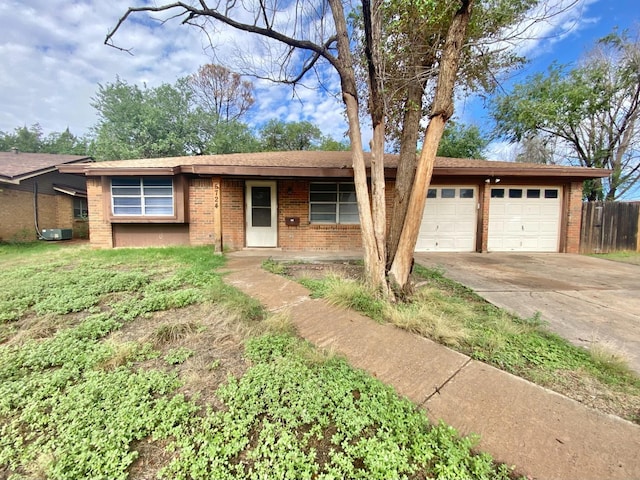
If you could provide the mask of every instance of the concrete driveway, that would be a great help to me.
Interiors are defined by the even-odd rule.
[[[600,343],[625,354],[631,367],[640,373],[640,266],[621,263],[579,255],[559,254],[498,253],[415,253],[416,262],[424,266],[444,269],[445,276],[470,288],[493,304],[527,318],[540,311],[542,319],[548,323],[550,329],[577,345],[587,347],[594,343]]]

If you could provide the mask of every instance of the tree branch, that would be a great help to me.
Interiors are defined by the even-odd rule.
[[[265,16],[266,28],[253,24],[243,23],[235,20],[228,15],[207,7],[205,2],[200,0],[201,9],[183,2],[178,2],[157,6],[129,7],[126,12],[119,20],[116,25],[106,36],[104,43],[109,46],[131,54],[131,49],[124,48],[115,44],[113,39],[116,33],[126,21],[131,14],[143,12],[162,12],[177,9],[184,10],[173,17],[174,18],[185,15],[188,17],[182,22],[192,24],[192,20],[198,17],[208,17],[241,31],[255,34],[278,41],[293,48],[314,52],[314,57],[304,72],[308,72],[321,56],[337,68],[338,64],[337,59],[329,50],[335,41],[333,37],[321,45],[308,40],[297,39],[274,30],[270,27]],[[266,16],[264,8],[261,9]]]

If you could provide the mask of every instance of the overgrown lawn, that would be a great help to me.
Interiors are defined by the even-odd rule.
[[[509,468],[494,464],[488,455],[473,453],[474,439],[460,437],[448,425],[431,426],[422,411],[373,378],[351,368],[346,362],[317,350],[293,336],[290,323],[283,315],[266,316],[260,305],[223,282],[224,259],[205,248],[129,249],[101,251],[55,244],[0,247],[3,269],[0,275],[0,478],[108,479],[340,478],[509,478]]]

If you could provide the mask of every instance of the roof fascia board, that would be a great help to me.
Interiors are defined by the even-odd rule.
[[[320,177],[353,178],[353,169],[349,167],[287,167],[197,164],[168,167],[133,167],[129,168],[107,167],[100,167],[99,162],[89,164],[73,164],[61,165],[57,167],[60,172],[65,173],[84,174],[88,176],[153,176],[185,174],[206,175],[243,176],[297,177]],[[584,178],[601,178],[610,175],[611,170],[574,167],[560,168],[547,168],[543,167],[535,168],[479,167],[436,167],[432,175],[443,176],[495,177],[545,177]],[[397,167],[387,167],[384,174],[388,178],[396,177]]]
[[[507,177],[563,177],[586,178],[601,178],[610,175],[611,170],[584,168],[575,167],[559,169],[529,168],[522,168],[518,169],[512,168],[480,168],[458,167],[435,167],[433,174],[443,176],[450,176]]]
[[[115,167],[101,168],[88,166],[82,171],[77,173],[84,173],[88,176],[138,176],[136,177],[145,176],[172,176],[177,174],[181,171],[180,167],[158,167],[146,168],[142,167],[136,168],[119,168]]]
[[[53,189],[58,192],[74,197],[77,197],[86,198],[87,196],[86,192],[80,191],[73,189],[67,189],[62,187],[54,186],[53,185]]]
[[[6,183],[16,184],[17,185],[21,183],[22,181],[30,179],[39,176],[49,173],[56,172],[58,168],[54,167],[46,168],[41,170],[35,171],[25,174],[11,177],[7,177]]]
[[[323,177],[346,178],[353,178],[353,168],[311,167],[270,167],[238,166],[194,165],[181,168],[181,173],[190,173],[200,175],[249,176],[290,177]]]

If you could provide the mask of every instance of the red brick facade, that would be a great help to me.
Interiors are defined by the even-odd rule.
[[[565,215],[565,222],[564,247],[560,250],[566,253],[579,253],[580,247],[581,226],[582,216],[582,207],[583,187],[582,182],[572,182],[565,189],[565,205],[564,209]]]
[[[222,245],[224,250],[236,250],[244,248],[245,244],[245,240],[244,233],[245,229],[244,192],[244,180],[228,179],[223,179],[221,183],[221,201]]]
[[[188,179],[184,193],[186,210],[184,218],[188,226],[189,244],[194,245],[212,245],[217,250],[237,250],[246,247],[245,230],[245,180],[240,178],[194,177]],[[360,226],[344,224],[312,224],[309,219],[309,188],[311,180],[293,179],[276,180],[277,197],[278,247],[284,250],[336,251],[361,248]],[[108,182],[108,177],[90,177],[87,182],[91,236],[91,245],[107,248],[113,247],[113,233],[109,218],[110,201],[108,197],[108,187],[103,187],[101,178]],[[582,182],[563,184],[563,203],[562,226],[560,236],[560,251],[577,254],[579,245],[582,199]],[[487,251],[491,183],[480,183],[478,199],[479,205],[476,249],[483,252]],[[388,216],[391,216],[391,202],[393,194],[393,182],[389,182],[387,189]],[[296,225],[287,224],[287,219],[293,217],[298,220]]]
[[[297,180],[284,180],[278,182],[278,213],[279,246],[285,250],[335,251],[351,249],[357,249],[361,247],[361,235],[359,225],[323,224],[311,224],[309,218],[309,181]],[[288,226],[285,221],[287,217],[299,217],[299,226]]]
[[[206,245],[213,244],[215,240],[214,196],[213,183],[212,178],[194,178],[189,181],[188,190],[189,239],[191,245]]]

